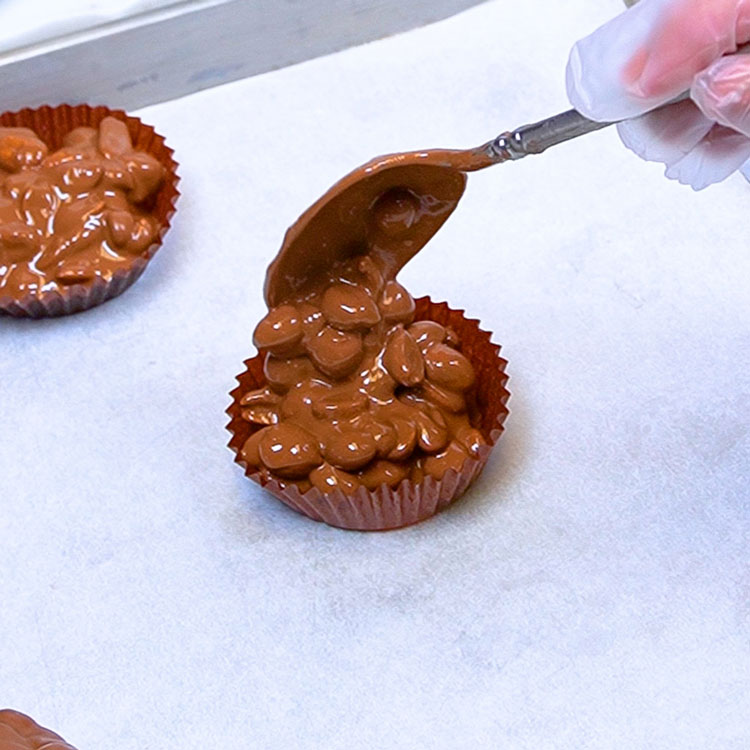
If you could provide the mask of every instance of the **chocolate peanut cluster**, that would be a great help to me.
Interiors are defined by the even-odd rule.
[[[338,488],[349,495],[362,486],[372,490],[383,484],[394,486],[407,477],[417,483],[429,475],[440,479],[449,468],[459,470],[468,457],[475,457],[485,438],[470,423],[467,400],[475,379],[472,365],[460,351],[455,332],[433,321],[414,321],[415,303],[408,291],[394,279],[388,278],[370,255],[361,254],[336,264],[301,293],[272,308],[254,331],[254,344],[265,353],[264,370],[268,386],[245,394],[241,401],[243,418],[261,427],[243,445],[240,456],[251,466],[283,483],[295,483],[303,493],[312,487],[326,493]]]
[[[165,169],[152,155],[134,150],[126,123],[108,116],[98,128],[78,127],[67,134],[60,149],[52,153],[36,133],[26,128],[0,128],[0,292],[17,296],[88,282],[98,275],[108,280],[117,269],[128,267],[134,257],[144,252],[154,241],[159,230],[158,222],[145,209],[165,178]]]

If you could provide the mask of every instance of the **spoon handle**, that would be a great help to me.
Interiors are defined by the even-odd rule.
[[[500,160],[517,160],[533,154],[540,154],[553,146],[616,124],[615,122],[599,122],[588,119],[574,109],[567,111],[533,124],[527,125],[502,134],[488,144],[492,154]],[[690,94],[686,92],[662,106],[666,106],[689,99]]]

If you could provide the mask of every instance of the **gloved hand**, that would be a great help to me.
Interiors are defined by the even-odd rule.
[[[573,106],[586,116],[599,122],[634,118],[617,126],[624,143],[642,158],[667,164],[666,175],[698,190],[724,179],[750,160],[750,55],[733,54],[741,44],[750,41],[750,0],[642,0],[576,44],[571,53],[567,71],[568,94]],[[635,117],[660,106],[689,88],[692,100],[674,104],[657,113]],[[750,163],[743,170],[750,180]]]

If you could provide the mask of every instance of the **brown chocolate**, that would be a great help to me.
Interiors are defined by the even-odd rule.
[[[242,396],[242,418],[258,426],[239,451],[246,464],[283,484],[296,484],[301,493],[312,487],[324,492],[339,490],[351,496],[361,487],[374,490],[383,485],[394,487],[407,477],[418,483],[428,475],[440,480],[449,468],[459,472],[467,458],[477,458],[485,440],[477,428],[469,396],[475,380],[474,370],[451,329],[432,321],[414,322],[415,301],[394,278],[405,263],[429,241],[455,208],[466,184],[465,172],[492,164],[482,152],[434,151],[383,157],[367,164],[337,184],[289,230],[279,254],[269,268],[264,291],[270,312],[257,326],[253,341],[265,354],[266,387]]]
[[[420,250],[439,229],[455,208],[465,189],[466,173],[498,163],[482,149],[472,151],[450,150],[423,151],[379,157],[364,165],[341,180],[305,212],[287,232],[282,248],[268,269],[265,286],[265,299],[271,309],[297,293],[308,280],[328,271],[337,263],[353,256],[366,254],[372,259],[374,268],[392,280],[404,264]]]
[[[116,117],[105,117],[97,128],[79,127],[66,134],[61,149],[49,154],[47,145],[30,128],[0,127],[0,293],[14,299],[92,282],[97,277],[108,281],[118,269],[125,269],[156,240],[160,228],[149,208],[165,177],[165,169],[152,155],[134,150],[127,125]]]
[[[51,731],[42,727],[29,717],[19,712],[8,709],[0,710],[0,750],[76,750],[72,746],[64,741],[62,737]]]

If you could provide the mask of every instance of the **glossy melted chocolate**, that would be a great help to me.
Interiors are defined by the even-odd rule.
[[[159,229],[157,222],[145,209],[165,178],[164,168],[154,157],[134,149],[125,123],[113,117],[103,119],[98,129],[79,126],[64,137],[62,149],[50,154],[47,145],[31,130],[24,128],[0,128],[0,294],[8,294],[16,298],[92,281],[96,276],[109,280],[116,270],[128,267],[134,257],[144,252],[155,239]]]
[[[406,262],[427,243],[454,210],[465,188],[466,172],[494,163],[481,152],[433,151],[383,157],[361,167],[336,185],[291,227],[278,255],[269,268],[264,289],[269,312],[256,328],[253,342],[265,355],[266,387],[243,395],[243,418],[263,427],[252,434],[241,449],[241,457],[260,472],[285,484],[295,483],[302,492],[314,487],[325,493],[338,488],[349,495],[362,486],[373,490],[383,484],[394,486],[407,477],[418,483],[427,475],[441,478],[448,469],[460,470],[466,458],[475,457],[485,438],[471,425],[470,406],[475,374],[453,331],[433,321],[414,321],[415,300],[394,278]]]
[[[71,745],[67,743],[57,734],[40,726],[29,717],[21,713],[7,709],[0,711],[0,750],[76,750]]]

